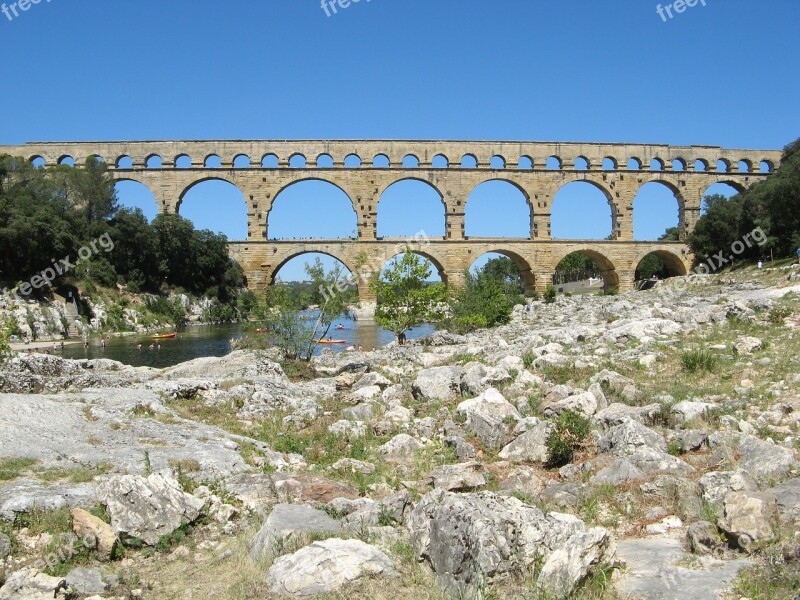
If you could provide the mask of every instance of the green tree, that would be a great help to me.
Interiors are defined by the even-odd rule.
[[[480,328],[496,326],[509,323],[514,304],[524,304],[524,299],[520,296],[518,286],[514,283],[509,283],[493,274],[488,274],[484,271],[475,274],[466,272],[464,289],[455,291],[449,303],[449,313],[443,322],[444,327],[452,331],[463,333]]]
[[[729,200],[724,196],[716,194],[704,197],[705,213],[698,222],[695,229],[688,238],[688,243],[698,260],[703,261],[706,257],[723,250],[729,249],[732,243],[739,238],[739,227],[742,211],[742,196],[735,196]]]
[[[524,284],[520,270],[517,264],[509,257],[501,256],[503,257],[489,259],[481,270],[481,274],[495,279],[499,281],[504,285],[520,294],[524,293]]]
[[[376,324],[396,334],[398,344],[404,344],[406,331],[423,323],[440,321],[442,308],[447,299],[446,287],[440,283],[432,284],[428,282],[431,272],[430,266],[420,257],[407,248],[401,256],[395,259],[392,265],[373,278],[370,284],[372,290],[376,292],[378,301],[375,317]]]

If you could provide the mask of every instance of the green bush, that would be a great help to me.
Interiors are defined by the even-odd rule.
[[[681,352],[680,358],[683,369],[688,372],[693,373],[700,371],[712,372],[718,365],[718,360],[717,356],[707,349],[694,349]]]
[[[582,415],[573,411],[568,410],[559,415],[546,441],[546,445],[548,453],[548,465],[553,466],[561,466],[569,463],[572,459],[576,450],[582,446],[591,430],[591,421]]]
[[[450,312],[443,324],[446,329],[459,333],[465,333],[479,328],[492,327],[509,323],[514,305],[524,303],[523,299],[519,294],[514,286],[505,282],[499,278],[482,273],[474,274],[467,272],[466,277],[466,284],[464,289],[456,292],[450,302]]]
[[[543,295],[544,302],[549,304],[555,302],[557,294],[556,288],[552,285],[548,285]]]

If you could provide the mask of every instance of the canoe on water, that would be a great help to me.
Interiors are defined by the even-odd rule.
[[[347,343],[347,340],[319,340],[318,343],[321,344],[343,344]]]
[[[165,334],[157,334],[152,336],[153,339],[168,339],[175,338],[177,334],[175,333],[169,333]]]

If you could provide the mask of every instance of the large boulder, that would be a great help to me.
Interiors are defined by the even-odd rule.
[[[777,507],[780,519],[784,522],[789,524],[794,523],[800,525],[800,478],[796,478],[768,490],[776,499]]]
[[[59,577],[52,577],[31,568],[23,568],[11,574],[0,590],[0,600],[51,600],[65,597],[60,592],[66,588],[66,583],[64,579]]]
[[[487,448],[500,448],[506,440],[508,434],[507,423],[515,424],[522,418],[517,409],[503,397],[499,391],[493,388],[489,388],[478,397],[462,401],[457,407],[456,414],[461,418],[465,419],[465,427],[475,435]]]
[[[474,461],[450,465],[442,465],[433,469],[429,475],[430,480],[434,488],[450,491],[467,491],[477,489],[486,485],[486,479],[484,476],[484,468],[481,463]]]
[[[667,452],[667,445],[663,437],[655,431],[635,420],[630,418],[623,418],[621,423],[609,429],[597,442],[597,448],[599,452],[611,453],[617,456],[625,456],[647,448],[663,452]]]
[[[322,511],[307,505],[280,504],[275,506],[254,538],[251,544],[250,553],[253,558],[257,559],[272,552],[277,545],[289,539],[296,538],[304,534],[337,533],[341,530],[341,524]]]
[[[300,598],[335,592],[347,584],[362,577],[392,577],[396,575],[392,560],[383,552],[377,548],[358,540],[329,539],[316,542],[292,554],[278,558],[269,569],[267,576],[267,584],[271,593],[281,596],[296,597]]]
[[[698,481],[703,499],[714,506],[717,510],[721,511],[723,502],[725,498],[730,492],[753,491],[758,491],[757,483],[751,478],[749,474],[743,471],[715,471],[703,475]]]
[[[542,590],[562,598],[569,597],[576,585],[595,569],[614,561],[615,547],[609,532],[602,528],[588,528],[579,518],[558,513],[547,514],[514,498],[491,493],[459,494],[435,490],[422,498],[410,515],[408,524],[417,558],[428,562],[435,572],[438,585],[454,593],[473,594],[482,583],[508,579],[517,573],[537,571],[537,585]]]
[[[773,443],[761,440],[754,436],[745,436],[738,447],[741,453],[740,469],[752,474],[756,480],[764,482],[785,477],[796,463],[793,452],[789,449],[778,446]]]
[[[460,387],[463,368],[459,366],[442,366],[427,369],[420,371],[412,385],[412,393],[418,399],[434,401],[440,401],[451,400],[460,396]]]
[[[768,493],[746,492],[730,492],[723,501],[723,515],[719,518],[718,526],[742,548],[747,548],[754,542],[772,540],[775,535],[772,525],[776,510],[775,503],[775,497]]]
[[[377,448],[384,460],[388,462],[399,463],[410,461],[412,459],[415,452],[423,448],[423,444],[413,437],[407,434],[399,434]]]
[[[542,421],[537,419],[535,424],[529,429],[517,437],[503,448],[499,454],[501,458],[515,462],[538,462],[545,463],[548,459],[548,452],[546,444],[547,439],[553,428],[553,424],[549,421]],[[536,418],[530,418],[526,421]]]
[[[171,533],[183,525],[194,521],[200,516],[204,501],[184,492],[179,483],[168,474],[152,474],[147,477],[132,475],[113,476],[98,486],[97,491],[98,500],[106,506],[114,531],[123,535],[140,539],[149,545],[155,545],[161,537]]]
[[[118,541],[117,535],[112,527],[99,518],[84,510],[76,507],[72,509],[71,513],[72,517],[72,527],[74,532],[79,538],[86,539],[94,539],[94,543],[98,557],[102,561],[110,561],[113,556],[115,547]]]

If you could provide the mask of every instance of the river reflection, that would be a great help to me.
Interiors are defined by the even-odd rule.
[[[84,348],[81,344],[67,345],[63,352],[64,358],[76,359],[85,358],[93,359],[104,358],[135,366],[145,366],[163,368],[200,357],[213,356],[223,356],[231,351],[231,339],[240,339],[243,334],[243,327],[237,323],[224,325],[190,326],[179,329],[175,339],[155,340],[149,335],[109,337],[104,349],[99,339],[92,339],[88,348]],[[344,340],[343,344],[318,345],[315,355],[327,348],[337,353],[351,347],[367,351],[384,346],[394,340],[394,334],[379,327],[372,321],[355,321],[345,319],[335,321],[328,335],[333,339]],[[408,331],[407,338],[414,339],[426,336],[435,331],[435,327],[427,324]],[[140,343],[143,349],[136,349]],[[148,349],[152,343],[155,348]]]

